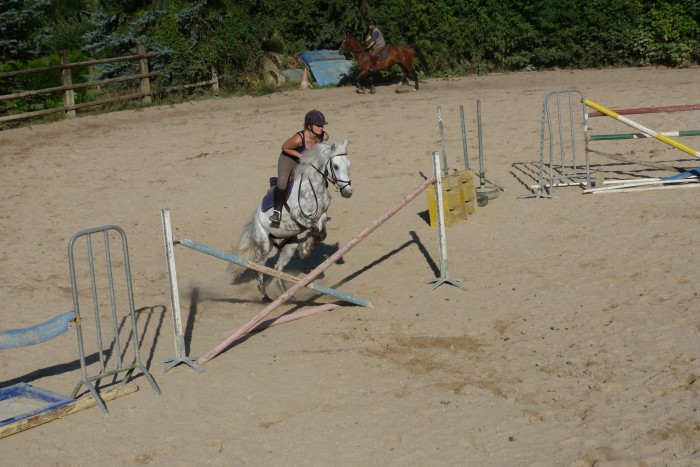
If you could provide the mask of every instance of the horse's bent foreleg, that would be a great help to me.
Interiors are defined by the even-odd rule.
[[[324,241],[327,235],[326,223],[328,214],[324,213],[316,225],[316,228],[310,231],[310,234],[299,247],[299,256],[303,259],[307,259],[316,245]]]
[[[318,227],[319,232],[318,237],[318,243],[322,242],[326,239],[327,235],[326,222],[331,219],[327,216],[327,213],[323,213],[323,214],[320,218],[317,225]]]
[[[295,213],[292,217],[297,224],[301,226],[305,229],[311,231],[312,233],[320,229],[317,225],[325,225],[325,214],[324,212],[323,219],[324,224],[319,224],[319,221],[314,222],[312,219],[307,218],[303,215],[299,215]]]
[[[300,244],[299,249],[299,254],[300,258],[304,260],[308,258],[318,242],[317,237],[312,236],[308,236],[305,241]]]

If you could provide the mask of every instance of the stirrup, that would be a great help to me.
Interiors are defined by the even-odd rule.
[[[273,223],[279,224],[281,221],[281,219],[282,215],[281,210],[277,210],[275,209],[272,214],[269,218],[269,220]]]

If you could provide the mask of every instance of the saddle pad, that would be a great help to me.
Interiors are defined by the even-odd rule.
[[[274,191],[275,187],[273,186],[269,188],[267,192],[263,198],[261,204],[261,208],[263,212],[265,212],[274,207]],[[286,192],[285,201],[287,201],[291,192],[293,187],[294,182],[293,180],[289,182]],[[272,178],[270,178],[270,183],[272,183]],[[276,178],[274,178],[274,179],[276,183]]]

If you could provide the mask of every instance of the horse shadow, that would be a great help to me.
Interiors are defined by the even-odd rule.
[[[411,239],[402,244],[337,282],[329,287],[338,288],[409,247],[413,245],[417,246],[422,255],[434,273],[439,274],[440,272],[439,266],[432,260],[428,251],[423,244],[415,231],[409,231]],[[322,243],[316,246],[309,257],[304,261],[296,255],[287,266],[287,270],[291,273],[303,273],[314,269],[325,261],[339,250],[339,242],[333,244],[328,244]],[[429,225],[430,223],[429,214],[427,210],[417,214]],[[345,264],[342,257],[334,263],[340,265]],[[324,277],[323,273],[317,276],[320,280]],[[274,263],[274,257],[269,261]]]
[[[400,245],[378,258],[369,263],[365,266],[342,279],[333,285],[334,289],[340,287],[385,261],[389,259],[393,256],[414,245],[418,248],[423,257],[426,261],[434,274],[439,277],[440,273],[440,268],[432,259],[427,249],[423,244],[418,235],[415,231],[410,231],[409,234],[411,239]]]

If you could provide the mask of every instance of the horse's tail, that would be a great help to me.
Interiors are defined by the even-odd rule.
[[[231,254],[232,254],[248,261],[254,260],[255,251],[253,239],[255,216],[245,225],[242,230],[237,244],[232,249]],[[231,284],[238,284],[246,282],[253,279],[254,275],[251,270],[242,266],[230,262],[226,271],[232,275]],[[249,270],[252,274],[246,274]]]
[[[427,61],[420,46],[416,45],[413,46],[414,49],[425,74],[429,76],[429,69]]]

